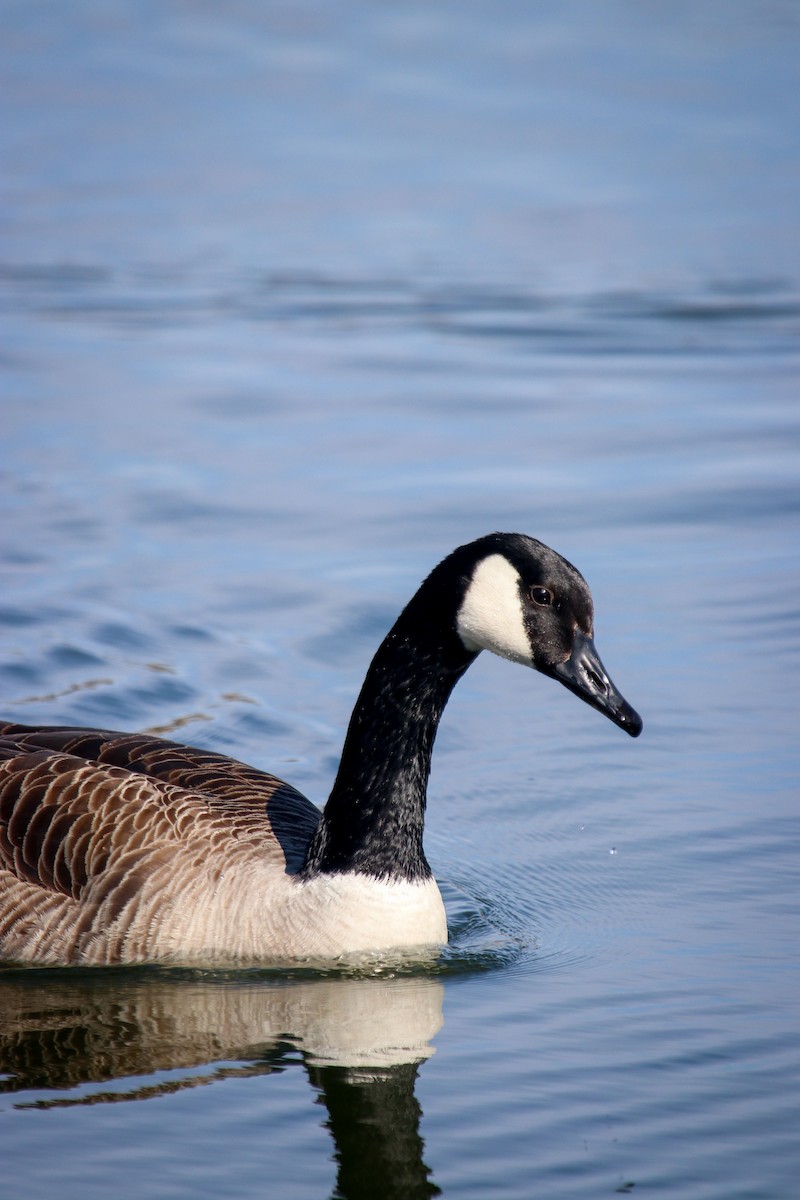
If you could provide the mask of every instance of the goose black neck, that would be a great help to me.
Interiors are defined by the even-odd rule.
[[[374,657],[351,718],[335,783],[307,856],[304,874],[356,872],[378,878],[417,881],[432,875],[423,851],[423,834],[427,787],[434,741],[442,712],[456,682],[476,656],[465,649],[453,628],[452,615],[438,610],[436,591],[430,596],[432,576],[404,611]]]

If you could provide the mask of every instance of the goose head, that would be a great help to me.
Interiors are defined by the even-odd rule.
[[[472,654],[485,649],[512,661],[527,665],[558,681],[635,738],[641,733],[643,722],[612,682],[594,645],[593,601],[586,580],[570,562],[542,543],[525,535],[496,533],[462,548],[462,552],[470,551],[471,565],[464,561],[461,573],[463,592],[456,614],[456,631],[465,649]]]

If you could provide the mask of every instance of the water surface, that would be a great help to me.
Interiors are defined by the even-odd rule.
[[[800,478],[797,16],[794,4],[713,3],[660,10],[626,3],[488,6],[249,5],[86,3],[0,8],[6,99],[0,269],[3,505],[0,687],[8,719],[158,730],[274,770],[323,804],[362,675],[379,640],[422,577],[453,546],[496,528],[523,530],[555,546],[582,569],[595,593],[598,647],[612,676],[646,721],[637,743],[550,681],[484,655],[456,689],[437,740],[425,846],[448,903],[452,943],[435,967],[224,972],[3,970],[0,974],[3,1164],[9,1196],[152,1197],[595,1197],[629,1194],[727,1200],[792,1200],[798,1180],[798,745]]]

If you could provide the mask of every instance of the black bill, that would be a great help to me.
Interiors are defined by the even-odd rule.
[[[636,711],[629,705],[610,679],[597,652],[592,638],[577,630],[575,637],[573,652],[568,660],[552,668],[551,674],[583,700],[603,713],[633,737],[639,736],[643,727],[643,721]]]

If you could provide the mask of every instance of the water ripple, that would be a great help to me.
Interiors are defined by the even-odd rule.
[[[781,344],[786,351],[796,350],[794,336],[800,311],[800,297],[790,281],[743,279],[722,286],[712,281],[686,293],[618,291],[563,295],[451,283],[422,289],[412,281],[326,276],[305,273],[224,277],[177,271],[157,276],[135,269],[123,274],[97,264],[0,264],[0,307],[11,313],[23,311],[42,320],[151,327],[204,325],[224,319],[322,329],[416,329],[446,336],[526,344],[538,351],[594,355],[679,353],[695,355],[716,351],[724,344],[727,353],[773,353]]]

